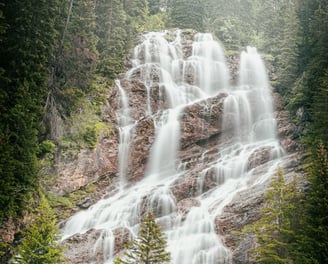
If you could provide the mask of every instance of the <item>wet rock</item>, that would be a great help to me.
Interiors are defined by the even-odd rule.
[[[102,233],[102,230],[90,229],[86,233],[82,234],[76,234],[70,237],[60,244],[64,247],[64,254],[67,260],[75,264],[80,264],[91,263],[102,264],[104,259],[103,252],[95,247],[99,238]]]
[[[297,129],[296,125],[293,124],[290,119],[290,113],[287,111],[279,111],[276,116],[278,129],[278,135],[281,140],[281,144],[285,150],[289,153],[292,153],[296,151],[300,151],[302,148],[299,143],[295,141],[294,136],[296,133]]]
[[[250,170],[263,164],[271,160],[271,155],[272,147],[263,147],[254,151],[250,156],[247,163],[247,170]]]
[[[122,227],[120,227],[113,230],[113,234],[115,238],[114,241],[114,254],[116,254],[122,250],[124,249],[124,245],[129,242],[132,238],[132,235],[129,229]]]
[[[224,209],[221,215],[215,219],[215,223],[217,231],[223,238],[225,245],[233,251],[233,263],[250,263],[249,260],[250,251],[253,247],[255,243],[254,237],[247,235],[246,237],[239,234],[232,233],[232,231],[241,231],[243,227],[256,221],[260,218],[259,210],[263,205],[264,197],[263,193],[265,188],[263,185],[257,185],[237,194],[229,204]]]
[[[179,212],[184,216],[186,216],[192,207],[198,207],[200,206],[200,202],[197,200],[193,198],[187,198],[178,202],[178,204],[177,204]]]
[[[94,200],[93,202],[90,196],[88,196],[82,199],[82,200],[77,202],[76,205],[80,207],[82,209],[86,209],[90,207],[94,202]]]
[[[146,166],[148,159],[151,147],[154,141],[155,134],[154,121],[151,117],[142,120],[138,122],[133,132],[132,140],[133,144],[130,149],[128,160],[127,180],[132,181],[140,180],[146,170]]]
[[[91,183],[95,183],[103,176],[110,175],[114,178],[118,171],[117,165],[118,147],[117,136],[110,138],[102,138],[97,145],[95,149],[87,149],[81,150],[76,159],[69,161],[62,160],[57,164],[58,177],[51,191],[59,195],[75,191]]]
[[[173,194],[178,202],[182,200],[187,198],[194,197],[197,192],[197,179],[196,175],[184,175],[186,176],[180,178],[171,185],[171,189]]]
[[[217,96],[186,107],[181,117],[181,148],[184,149],[191,145],[195,142],[200,142],[211,138],[219,135],[222,131],[222,126],[221,128],[223,113],[223,105],[226,94],[220,94]]]
[[[126,228],[120,227],[113,230],[112,233],[104,230],[90,229],[86,233],[82,234],[76,234],[68,238],[61,243],[62,246],[64,246],[64,254],[67,259],[72,263],[81,264],[87,263],[91,263],[102,264],[104,261],[104,256],[105,252],[103,243],[106,241],[108,235],[114,236],[113,252],[107,252],[107,254],[116,254],[123,249],[125,244],[131,240],[132,236],[131,232]]]

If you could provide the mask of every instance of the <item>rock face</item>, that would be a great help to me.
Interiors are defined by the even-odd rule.
[[[56,180],[56,182],[52,190],[55,193],[62,195],[77,190],[86,185],[97,182],[101,178],[106,176],[111,178],[117,176],[117,160],[118,142],[115,134],[113,138],[104,137],[100,139],[95,149],[89,150],[91,149],[82,150],[78,155],[76,159],[68,163],[61,163],[58,172],[59,176]]]
[[[223,92],[184,107],[179,116],[180,124],[180,144],[177,156],[185,173],[170,183],[169,188],[183,221],[192,207],[200,207],[201,203],[197,197],[201,194],[223,184],[226,179],[218,177],[218,168],[211,165],[222,155],[218,150],[218,145],[222,150],[231,143],[232,138],[231,131],[233,123],[228,121],[223,128],[223,114],[224,102],[228,95]],[[131,117],[134,121],[131,137],[131,144],[127,158],[127,180],[130,185],[140,181],[145,174],[146,166],[156,135],[156,124],[159,120],[160,113],[169,107],[170,101],[159,81],[160,72],[155,63],[151,70],[153,82],[149,88],[139,79],[142,75],[141,69],[131,72],[128,79],[122,78],[119,83],[128,96],[128,101]],[[111,137],[101,137],[95,149],[81,151],[76,159],[58,168],[59,176],[53,189],[57,194],[64,194],[78,189],[90,183],[97,183],[103,187],[97,197],[87,198],[77,204],[82,208],[87,208],[104,195],[114,179],[118,179],[119,126],[116,114],[122,108],[119,90],[115,88],[108,97],[108,103],[110,110],[104,119],[108,122],[116,126],[115,131]],[[255,238],[250,236],[243,238],[232,234],[231,231],[240,231],[244,226],[257,220],[260,216],[258,212],[263,205],[263,195],[267,183],[262,183],[236,193],[215,220],[215,226],[216,232],[224,241],[225,246],[231,250],[233,263],[252,263],[250,250],[255,244]],[[83,234],[77,234],[65,240],[66,249],[65,256],[73,263],[103,263],[106,252],[103,251],[101,239],[105,239],[103,230],[92,229]],[[280,142],[286,152],[285,165],[286,171],[291,174],[291,168],[298,165],[297,158],[291,154],[300,150],[300,146],[294,141],[293,136],[295,128],[290,122],[288,113],[282,109],[278,96],[276,95],[275,103],[277,107],[276,113]],[[267,146],[256,148],[245,162],[246,172],[252,172],[252,177],[248,181],[256,181],[268,168],[272,155],[272,149]],[[126,228],[120,227],[113,230],[115,245],[111,253],[117,254],[123,248],[123,244],[131,239],[131,232]],[[232,71],[232,81],[236,83],[237,69],[236,64],[237,56],[228,59],[232,62],[229,67]],[[185,56],[190,56],[192,43],[188,38],[183,40],[184,45],[182,51]],[[188,73],[186,83],[191,85],[195,83],[194,76]],[[143,216],[147,201],[146,194],[139,213]],[[110,179],[105,184],[104,179]]]
[[[60,244],[64,247],[64,254],[67,260],[68,260],[72,263],[79,263],[83,264],[88,263],[95,263],[100,264],[104,263],[105,258],[104,254],[109,254],[108,250],[113,250],[112,253],[116,254],[123,249],[125,244],[131,240],[131,234],[129,230],[125,228],[118,228],[113,230],[114,240],[114,249],[104,249],[103,243],[107,235],[105,230],[101,230],[89,229],[86,233],[82,234],[77,234],[70,237]]]

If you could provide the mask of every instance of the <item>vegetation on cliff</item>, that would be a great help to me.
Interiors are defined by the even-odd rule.
[[[327,234],[326,211],[327,190],[328,102],[328,4],[326,0],[283,0],[279,1],[265,0],[226,1],[222,0],[191,1],[173,0],[166,6],[165,1],[153,0],[122,1],[114,0],[85,1],[71,0],[39,1],[13,0],[0,3],[0,155],[0,223],[11,217],[22,218],[24,208],[31,206],[30,197],[38,193],[39,185],[48,185],[50,176],[41,166],[52,166],[59,157],[74,158],[80,148],[93,148],[96,144],[100,131],[109,132],[102,124],[100,107],[104,102],[104,95],[111,86],[115,77],[123,70],[127,53],[132,46],[137,33],[143,30],[159,30],[166,26],[188,28],[211,32],[222,41],[227,50],[239,50],[247,45],[257,46],[260,51],[271,55],[275,77],[272,84],[283,97],[285,106],[291,110],[294,122],[300,127],[293,136],[306,144],[310,152],[307,172],[309,185],[302,197],[297,199],[299,204],[304,205],[305,211],[299,218],[300,231],[297,237],[293,232],[292,251],[299,252],[288,255],[296,263],[327,263]],[[4,249],[1,261],[5,262],[10,254],[9,249]],[[278,181],[280,188],[286,192],[289,185]],[[276,215],[269,211],[276,207],[270,205],[264,215]],[[294,225],[288,227],[284,234],[296,230]],[[260,239],[272,231],[268,228],[268,233],[258,234]],[[282,245],[277,239],[274,250]],[[262,219],[268,223],[274,219]],[[22,245],[30,243],[22,239]],[[301,251],[308,252],[302,256]]]
[[[57,236],[58,232],[57,221],[54,213],[50,207],[45,197],[41,193],[39,205],[31,215],[32,220],[21,234],[23,238],[20,243],[14,251],[14,259],[17,263],[28,264],[32,263],[39,264],[49,263],[50,264],[63,263],[62,251],[61,247],[57,245]]]
[[[122,257],[117,258],[115,261],[116,264],[129,264],[138,263],[142,264],[153,263],[168,263],[170,260],[170,253],[166,251],[166,239],[159,225],[155,222],[155,218],[151,212],[148,213],[141,224],[139,233],[138,237],[133,240],[127,245],[126,250]]]

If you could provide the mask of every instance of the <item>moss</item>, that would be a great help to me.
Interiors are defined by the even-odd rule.
[[[73,212],[77,210],[77,208],[76,204],[83,199],[92,193],[96,192],[96,187],[93,183],[88,185],[82,188],[71,193],[66,194],[63,196],[58,195],[51,193],[48,192],[46,196],[49,203],[52,208],[54,209],[58,219],[65,219],[69,217],[72,213]]]

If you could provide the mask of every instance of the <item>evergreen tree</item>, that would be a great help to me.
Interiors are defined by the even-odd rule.
[[[285,95],[291,92],[290,88],[296,80],[298,72],[298,58],[299,54],[298,50],[299,40],[299,21],[297,15],[297,6],[295,1],[283,1],[279,6],[279,10],[276,11],[277,25],[285,25],[284,27],[278,26],[280,36],[274,44],[276,45],[276,49],[272,55],[276,58],[277,64],[277,75],[278,77],[277,90],[281,95]]]
[[[328,2],[324,0],[314,0],[312,1],[298,0],[298,12],[302,36],[299,46],[300,55],[298,62],[300,75],[298,88],[295,94],[292,98],[290,105],[291,109],[294,113],[301,109],[303,113],[299,121],[299,125],[305,127],[309,125],[311,129],[304,131],[309,138],[309,145],[312,145],[313,140],[321,139],[325,145],[328,145],[328,138],[326,128],[324,124],[328,121],[327,116],[328,111],[326,101],[327,103],[328,51],[328,34],[327,30],[328,22]]]
[[[318,146],[317,151],[313,154],[311,166],[309,170],[309,190],[306,194],[305,199],[305,208],[306,216],[303,229],[300,235],[300,243],[302,246],[299,253],[300,257],[299,263],[328,263],[328,220],[327,216],[328,208],[328,153],[321,142]]]
[[[58,79],[58,87],[63,91],[64,97],[67,89],[68,95],[72,96],[72,89],[84,90],[88,89],[90,83],[91,77],[95,70],[98,53],[96,47],[98,39],[95,33],[96,25],[95,1],[91,0],[87,0],[83,1],[74,1],[71,10],[69,5],[66,11],[68,16],[70,16],[66,28],[66,32],[63,40],[61,54],[59,54],[58,63],[61,63],[57,73]]]
[[[262,216],[258,221],[249,226],[245,227],[244,232],[250,231],[254,233],[257,238],[258,246],[252,251],[255,255],[256,263],[265,263],[269,264],[280,263],[288,263],[292,258],[292,253],[295,240],[295,233],[299,225],[299,219],[300,213],[299,206],[300,195],[296,188],[296,182],[295,180],[287,184],[285,181],[282,170],[279,169],[274,178],[270,184],[270,188],[265,194],[265,205],[261,212]]]
[[[0,63],[0,153],[0,220],[6,215],[19,212],[24,204],[24,196],[33,191],[37,185],[38,164],[37,160],[38,146],[38,138],[43,112],[43,108],[47,91],[47,81],[49,73],[49,63],[52,59],[54,44],[58,34],[56,30],[56,23],[59,14],[58,9],[59,1],[31,0],[13,0],[1,4],[0,49],[1,58]]]
[[[131,242],[128,246],[124,254],[121,258],[117,258],[115,262],[117,264],[132,264],[136,263],[140,264],[163,263],[168,263],[170,260],[170,254],[166,250],[166,240],[164,237],[159,225],[155,221],[154,216],[149,212],[141,224],[139,233],[138,237]]]
[[[133,37],[128,35],[127,22],[128,18],[126,13],[123,8],[123,2],[118,0],[112,0],[108,1],[99,1],[96,8],[97,16],[97,33],[100,40],[98,44],[98,50],[100,54],[100,59],[97,66],[97,72],[113,80],[121,71],[124,65],[124,59],[128,48],[127,39]]]
[[[56,242],[57,238],[56,235],[58,231],[55,216],[48,203],[44,195],[41,195],[39,205],[32,216],[34,220],[27,226],[26,230],[22,232],[23,238],[20,243],[17,247],[14,252],[14,258],[18,263],[27,264],[53,264],[62,263],[62,249],[58,246]]]
[[[203,1],[199,0],[172,0],[169,5],[170,9],[170,26],[185,29],[194,29],[201,32],[205,29],[204,25],[205,13],[205,9]]]

